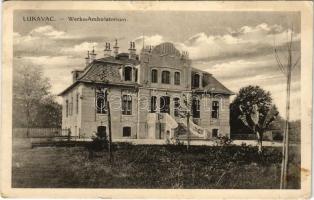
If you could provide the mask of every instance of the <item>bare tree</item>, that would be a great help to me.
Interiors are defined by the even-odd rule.
[[[180,104],[179,114],[182,118],[186,118],[187,128],[187,150],[189,149],[190,145],[190,121],[191,113],[192,99],[192,95],[189,93],[183,93],[182,96],[182,104]]]
[[[36,123],[34,121],[35,119],[38,107],[43,99],[49,95],[49,91],[50,87],[49,81],[47,78],[43,77],[43,73],[41,68],[37,66],[17,66],[14,68],[13,89],[13,118],[15,126],[18,124],[22,126],[26,125],[27,129],[27,136],[29,136],[29,128]]]
[[[291,73],[292,71],[299,62],[300,60],[300,56],[293,62],[293,51],[292,47],[293,41],[293,27],[290,32],[290,37],[285,50],[287,54],[288,55],[284,57],[284,59],[280,58],[279,53],[279,49],[276,45],[275,40],[274,41],[274,55],[278,65],[278,67],[283,74],[286,78],[287,82],[286,83],[286,117],[284,133],[283,140],[283,146],[282,151],[283,157],[282,162],[281,175],[280,188],[283,189],[287,187],[287,180],[288,162],[289,140],[289,131],[290,109],[290,103]],[[287,60],[284,63],[283,60]]]

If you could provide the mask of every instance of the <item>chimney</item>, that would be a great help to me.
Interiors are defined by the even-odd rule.
[[[111,56],[111,50],[110,43],[108,43],[106,42],[104,53],[104,57],[107,57]]]
[[[114,55],[116,58],[119,53],[119,49],[117,39],[115,40],[115,44],[113,48],[114,50]]]
[[[73,83],[78,80],[80,76],[82,73],[83,72],[79,70],[75,70],[73,71],[72,72],[72,77]]]
[[[95,59],[97,54],[95,54],[95,51],[93,46],[93,49],[91,53],[89,54],[90,56],[90,63],[92,63]]]
[[[90,63],[90,54],[88,50],[87,53],[87,57],[85,58],[86,68]]]
[[[129,59],[136,59],[136,55],[135,42],[130,42],[129,55]]]

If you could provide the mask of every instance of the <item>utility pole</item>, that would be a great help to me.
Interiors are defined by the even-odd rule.
[[[292,64],[292,51],[293,33],[293,29],[291,29],[290,41],[288,43],[287,50],[288,56],[286,65],[283,65],[283,64],[278,54],[278,51],[275,46],[274,50],[275,56],[278,66],[278,67],[285,76],[287,80],[286,85],[286,117],[284,133],[283,137],[282,158],[281,172],[280,183],[280,189],[284,189],[287,188],[287,174],[288,170],[289,142],[289,131],[290,109],[290,102],[291,80],[291,73],[295,66],[298,64],[300,57],[298,58],[294,64]]]
[[[162,117],[161,113],[158,113],[157,117],[158,115],[159,129],[159,139],[163,139],[161,137],[162,133],[162,129],[161,131],[162,127],[161,122]]]
[[[190,117],[190,111],[187,111],[187,150],[189,150],[190,144],[190,121],[189,123]]]

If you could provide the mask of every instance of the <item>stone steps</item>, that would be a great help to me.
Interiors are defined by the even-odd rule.
[[[178,139],[182,140],[186,140],[187,138],[188,130],[184,123],[178,123],[178,127],[175,129],[175,133],[178,137]],[[190,136],[188,137],[192,140],[204,140],[204,138],[194,134],[190,131]]]

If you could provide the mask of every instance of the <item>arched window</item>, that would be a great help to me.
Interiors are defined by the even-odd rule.
[[[124,70],[124,80],[127,81],[132,81],[132,67],[125,67]]]
[[[192,79],[192,83],[193,87],[199,87],[200,85],[200,75],[196,73],[196,74],[193,75]]]
[[[153,83],[157,83],[158,81],[158,71],[155,69],[154,68],[151,72],[151,82]]]
[[[219,129],[212,129],[212,137],[217,137],[219,134]]]
[[[180,72],[175,72],[174,75],[174,84],[176,85],[180,85]]]
[[[168,71],[162,71],[162,83],[165,84],[170,84],[170,72]]]
[[[106,114],[107,112],[107,104],[105,95],[103,91],[96,91],[96,108],[97,114]]]

